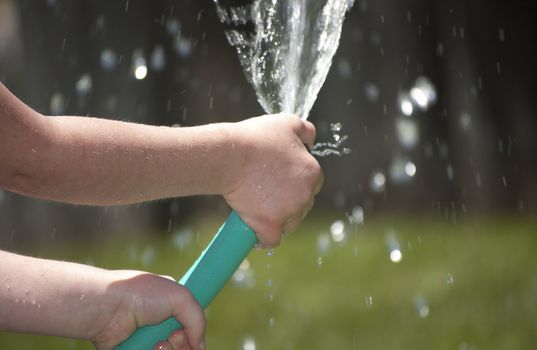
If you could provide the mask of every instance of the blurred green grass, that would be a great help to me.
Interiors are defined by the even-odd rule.
[[[206,336],[209,349],[253,349],[244,346],[245,342],[255,343],[255,349],[436,349],[533,349],[537,341],[537,220],[530,218],[491,218],[468,220],[454,224],[443,220],[424,218],[381,217],[369,219],[364,225],[346,225],[346,236],[343,242],[330,242],[326,252],[319,251],[319,236],[327,237],[332,222],[343,217],[316,213],[309,218],[298,232],[285,239],[283,245],[270,256],[260,251],[253,251],[248,258],[253,285],[230,282],[207,311],[208,325]],[[26,252],[43,257],[83,262],[107,268],[138,269],[179,277],[193,261],[218,227],[221,217],[208,221],[198,221],[185,226],[181,233],[149,236],[112,236],[106,240],[83,245],[67,246],[53,245]],[[0,333],[0,349],[92,349],[90,343],[59,338]],[[404,257],[398,264],[390,260],[386,240],[389,233],[394,233]]]

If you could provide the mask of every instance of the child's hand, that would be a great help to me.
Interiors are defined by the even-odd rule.
[[[173,316],[185,327],[182,331],[172,332],[167,342],[156,344],[155,348],[163,344],[168,349],[202,350],[204,346],[203,342],[205,319],[203,311],[189,291],[169,278],[138,271],[111,271],[80,264],[28,257],[6,252],[0,250],[0,275],[8,284],[8,288],[0,288],[0,330],[48,335],[91,340],[99,350],[112,349],[128,338],[137,328],[146,325],[157,324]]]
[[[167,340],[154,345],[154,349],[169,350],[201,350],[205,348],[204,341],[205,316],[202,309],[187,289],[178,284],[172,279],[137,271],[111,271],[116,281],[111,283],[107,290],[110,294],[110,298],[117,301],[115,310],[103,310],[102,320],[103,326],[91,339],[98,350],[112,349],[127,338],[139,327],[146,325],[159,323],[173,316],[183,325],[184,329],[173,332]]]
[[[262,247],[273,247],[278,245],[282,234],[295,230],[314,205],[314,197],[320,190],[323,180],[322,172],[319,164],[304,145],[312,147],[316,134],[315,127],[311,123],[289,115],[271,115],[249,119],[232,125],[231,134],[240,156],[239,161],[229,168],[231,173],[227,186],[223,193],[229,205],[235,209],[241,217],[256,233]]]

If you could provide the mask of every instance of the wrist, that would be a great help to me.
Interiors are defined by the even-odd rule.
[[[240,177],[240,171],[241,166],[244,162],[245,148],[245,144],[242,139],[240,129],[238,123],[219,123],[206,125],[201,127],[206,131],[206,135],[210,138],[211,149],[206,151],[211,152],[210,159],[207,159],[207,181],[210,194],[224,195],[232,191],[238,184]]]

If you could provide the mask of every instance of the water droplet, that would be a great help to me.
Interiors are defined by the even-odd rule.
[[[335,123],[331,123],[330,126],[330,130],[333,132],[340,132],[342,128],[342,124],[341,122],[337,122]]]
[[[342,242],[345,238],[345,225],[343,221],[342,220],[338,220],[333,223],[332,224],[330,228],[331,237],[334,242]]]
[[[174,44],[174,48],[177,54],[182,58],[186,58],[190,56],[192,52],[192,44],[191,42],[192,41],[180,34],[175,37]]]
[[[268,279],[267,282],[267,286],[270,286],[268,287],[272,286],[272,279]]]
[[[177,35],[180,33],[181,27],[180,23],[177,19],[173,18],[168,18],[166,22],[166,29],[168,34],[171,35]]]
[[[252,336],[246,336],[243,341],[243,347],[242,345],[243,350],[256,350],[256,345],[255,338]]]
[[[370,180],[370,187],[372,191],[376,193],[380,193],[384,191],[386,182],[386,179],[385,174],[379,171],[376,171],[372,173]]]
[[[240,287],[251,288],[255,285],[254,274],[248,259],[244,259],[239,266],[236,272],[234,273],[233,278],[234,282]]]
[[[92,79],[90,74],[86,73],[81,76],[76,83],[75,87],[78,95],[81,96],[85,96],[90,93],[90,92],[92,88]]]
[[[362,207],[361,206],[357,206],[353,208],[350,218],[349,218],[351,223],[356,224],[363,224],[364,222],[364,211]]]
[[[481,175],[480,173],[476,173],[476,185],[479,189],[481,187],[482,183]]]
[[[151,246],[149,246],[145,248],[141,255],[141,264],[146,267],[150,265],[153,261],[156,255],[155,248]]]
[[[415,307],[418,314],[420,318],[424,318],[428,317],[429,313],[429,306],[425,298],[421,296],[417,296],[415,299]]]
[[[414,163],[405,158],[398,156],[396,156],[393,160],[390,166],[390,177],[391,181],[395,184],[400,184],[409,183],[414,175],[416,171]]]
[[[417,169],[414,163],[410,161],[408,161],[405,166],[405,170],[406,174],[410,177],[414,177],[416,173]]]
[[[370,309],[373,307],[373,297],[371,296],[366,296],[365,299],[365,303],[367,308]]]
[[[183,250],[187,247],[192,243],[194,239],[194,235],[193,231],[189,228],[185,228],[180,230],[173,234],[171,238],[175,247],[179,249],[179,250]]]
[[[442,57],[444,54],[444,44],[440,42],[438,44],[437,42],[436,51],[436,55],[440,57]]]
[[[499,40],[501,42],[505,42],[505,32],[503,28],[500,28],[498,32]]]
[[[380,91],[378,87],[378,86],[373,83],[366,83],[364,86],[365,93],[366,97],[370,102],[377,102],[380,96]]]
[[[452,165],[450,164],[449,163],[446,167],[446,174],[449,181],[453,180],[454,176],[454,170]]]
[[[166,62],[165,52],[163,46],[161,45],[156,45],[151,55],[150,62],[150,68],[156,71],[161,71],[165,68]]]
[[[117,54],[112,49],[108,48],[106,48],[101,52],[100,57],[100,63],[102,68],[106,71],[111,71],[116,68],[118,61]]]
[[[465,132],[469,131],[472,125],[472,120],[471,115],[465,112],[461,114],[459,118],[459,125],[461,129]]]
[[[319,235],[317,239],[317,248],[319,253],[322,254],[326,254],[330,248],[330,243],[331,243],[329,235],[325,233],[323,233]]]
[[[402,259],[402,252],[398,249],[392,249],[394,250],[390,251],[390,260],[395,263],[399,263]]]
[[[322,266],[323,262],[323,258],[319,256],[317,259],[317,266],[320,268]]]
[[[436,94],[436,88],[428,78],[424,77],[420,77],[416,79],[414,87],[412,87],[409,94],[411,99],[413,103],[419,107],[423,111],[427,111],[430,106],[436,102],[437,95]]]
[[[136,67],[134,71],[134,75],[137,80],[144,80],[147,75],[147,66],[143,65],[140,65]]]
[[[269,248],[268,250],[267,248],[267,256],[273,256],[274,252],[273,249]]]
[[[352,70],[350,62],[345,58],[342,58],[338,60],[337,67],[338,72],[341,78],[347,80],[352,78]]]
[[[419,141],[419,127],[417,121],[414,119],[400,117],[395,120],[395,125],[397,137],[400,143],[404,148],[408,149],[412,149],[418,145]]]
[[[275,321],[274,317],[271,317],[269,320],[269,327],[274,327],[275,323]]]
[[[397,239],[395,231],[392,229],[390,230],[389,230],[386,236],[386,244],[388,248],[389,252],[389,256],[390,260],[394,263],[398,263],[402,261],[403,256],[398,239]]]
[[[84,300],[86,296],[84,295],[86,294],[80,294],[79,300],[80,299],[82,302]]]
[[[142,80],[146,78],[148,70],[147,69],[147,65],[146,60],[143,53],[143,49],[138,48],[133,51],[132,60],[132,70],[134,77],[138,80]]]
[[[449,287],[450,285],[450,287],[454,285],[454,278],[452,274],[450,273],[448,273],[446,278],[446,282]]]
[[[399,97],[399,104],[401,112],[406,116],[411,116],[414,110],[414,108],[412,102],[409,97],[408,94],[401,94]]]
[[[65,100],[63,94],[59,93],[60,92],[55,92],[52,96],[50,102],[49,107],[51,115],[60,115],[64,114],[65,108]]]

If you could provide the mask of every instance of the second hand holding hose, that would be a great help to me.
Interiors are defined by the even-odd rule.
[[[207,307],[225,285],[241,263],[258,241],[253,230],[243,222],[237,213],[233,211],[208,246],[183,277],[179,280],[180,284],[188,288],[203,309]],[[115,350],[151,350],[156,343],[167,339],[171,332],[183,326],[173,317],[161,323],[139,328],[130,337],[115,348]]]

